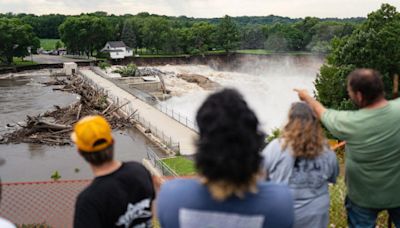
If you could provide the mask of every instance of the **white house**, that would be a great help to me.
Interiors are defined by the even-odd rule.
[[[112,59],[122,59],[126,57],[133,56],[133,50],[127,46],[126,45],[123,41],[108,41],[105,46],[101,51],[110,53],[111,60]]]

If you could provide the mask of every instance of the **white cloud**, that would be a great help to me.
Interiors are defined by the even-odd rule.
[[[13,12],[17,13],[22,12],[40,14],[56,13],[69,14],[79,14],[83,12],[105,11],[109,13],[119,14],[145,12],[175,16],[183,15],[197,17],[220,17],[226,14],[233,16],[247,15],[251,16],[256,15],[269,15],[271,14],[283,16],[296,17],[315,16],[320,17],[348,17],[365,16],[370,12],[377,9],[384,1],[376,0],[246,0],[147,0],[0,0],[0,12]],[[400,0],[386,0],[385,2],[394,5],[400,10]]]

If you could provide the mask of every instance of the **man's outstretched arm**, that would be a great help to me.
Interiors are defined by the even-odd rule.
[[[310,95],[307,90],[303,89],[294,89],[295,92],[297,92],[300,99],[301,100],[307,103],[314,111],[319,119],[321,119],[323,114],[324,114],[327,109],[319,102],[316,100],[311,96]]]

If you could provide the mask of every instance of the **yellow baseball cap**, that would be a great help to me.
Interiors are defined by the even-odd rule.
[[[71,136],[72,141],[76,144],[79,150],[86,152],[95,152],[103,150],[109,146],[113,143],[112,131],[110,125],[104,117],[98,115],[94,116],[88,116],[83,118],[76,123],[74,127],[74,130]],[[104,143],[96,144],[100,140],[104,141]]]

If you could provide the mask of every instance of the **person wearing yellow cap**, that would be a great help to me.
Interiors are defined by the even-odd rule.
[[[151,227],[152,212],[151,207],[155,194],[150,173],[146,170],[144,166],[136,162],[122,162],[114,159],[114,140],[112,136],[112,130],[108,122],[102,116],[89,116],[83,118],[75,124],[71,139],[76,145],[79,153],[89,164],[95,177],[92,183],[84,190],[78,196],[75,207],[74,224],[74,228],[89,227]]]

